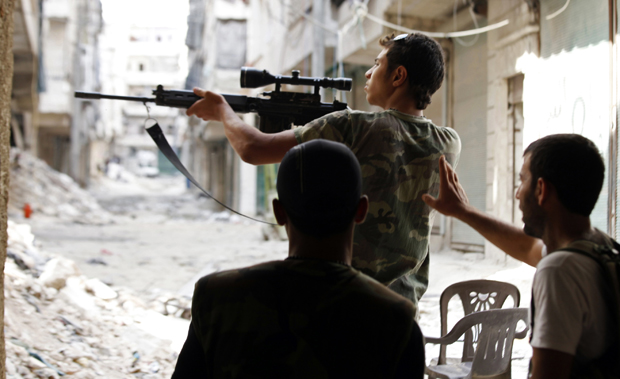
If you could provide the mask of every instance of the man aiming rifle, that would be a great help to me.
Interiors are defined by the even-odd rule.
[[[287,151],[298,144],[315,139],[327,139],[343,143],[353,151],[362,167],[363,192],[369,196],[370,205],[366,222],[356,229],[354,235],[353,266],[376,279],[412,301],[416,305],[428,286],[429,264],[429,242],[432,220],[431,209],[420,198],[425,193],[437,194],[439,183],[438,160],[444,154],[452,165],[456,165],[460,151],[460,140],[455,130],[436,126],[422,115],[431,100],[431,96],[441,85],[444,75],[444,63],[441,48],[437,42],[421,34],[398,35],[386,36],[380,42],[383,49],[377,57],[373,66],[366,73],[367,82],[365,88],[368,102],[384,109],[379,112],[365,112],[346,110],[335,112],[310,122],[303,127],[272,134],[263,133],[242,121],[221,95],[196,88],[193,93],[203,98],[188,109],[187,114],[197,116],[205,120],[222,121],[227,138],[243,161],[256,165],[280,162]]]

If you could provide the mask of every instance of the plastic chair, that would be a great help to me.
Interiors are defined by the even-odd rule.
[[[508,296],[512,296],[514,307],[519,307],[520,301],[520,293],[517,287],[512,284],[504,282],[489,280],[472,280],[455,283],[449,286],[442,293],[440,299],[440,313],[441,327],[440,332],[443,337],[447,332],[448,304],[454,295],[458,295],[461,301],[465,316],[476,312],[502,308]],[[465,332],[463,343],[463,351],[461,362],[472,361],[474,354],[474,344],[477,340],[474,331],[479,332],[479,330],[470,330]],[[438,360],[438,364],[446,364],[446,345],[441,345]],[[521,332],[516,338],[524,338],[526,335]]]
[[[430,377],[446,379],[475,378],[511,378],[511,361],[513,341],[516,336],[517,323],[521,320],[525,322],[525,331],[518,334],[525,336],[529,327],[529,310],[525,308],[508,308],[506,309],[496,309],[472,313],[459,320],[450,332],[441,338],[432,338],[426,337],[426,343],[446,345],[452,344],[462,335],[473,327],[479,325],[481,326],[478,341],[472,361],[463,362],[455,364],[439,364],[435,366],[427,366],[424,371]]]

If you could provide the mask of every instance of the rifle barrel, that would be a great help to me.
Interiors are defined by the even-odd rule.
[[[76,91],[74,95],[76,98],[93,99],[108,99],[123,100],[140,102],[144,103],[145,102],[155,102],[156,98],[125,96],[109,95],[105,94],[90,92],[84,92]]]

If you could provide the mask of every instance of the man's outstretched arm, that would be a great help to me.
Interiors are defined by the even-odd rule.
[[[483,213],[470,205],[465,192],[458,180],[458,176],[442,155],[439,162],[440,176],[440,190],[437,199],[425,193],[422,198],[425,203],[444,215],[456,218],[472,227],[490,242],[509,255],[532,266],[536,266],[542,257],[541,253],[543,246],[542,240],[528,236],[519,228]]]
[[[225,127],[225,134],[233,148],[243,161],[256,165],[280,162],[288,150],[297,145],[293,130],[287,130],[279,133],[269,134],[260,131],[241,120],[222,96],[216,93],[195,88],[193,93],[204,98],[192,105],[186,112],[188,116],[194,115],[206,121],[221,121]]]

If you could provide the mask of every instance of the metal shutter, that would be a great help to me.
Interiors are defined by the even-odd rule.
[[[525,90],[530,96],[524,95],[526,131],[524,135],[524,146],[536,139],[546,135],[557,133],[575,133],[583,135],[596,143],[608,165],[609,159],[610,94],[609,15],[609,0],[583,0],[571,1],[563,12],[549,20],[545,18],[563,8],[567,0],[549,0],[541,2],[541,12],[540,17],[541,57],[536,69],[536,75],[525,74]],[[608,185],[606,176],[602,191],[591,217],[593,225],[602,230],[608,230]]]
[[[462,149],[457,169],[459,180],[467,193],[470,203],[478,209],[484,210],[486,206],[486,169],[487,153],[486,149],[487,129],[487,41],[486,34],[481,34],[475,44],[470,47],[463,46],[455,41],[454,48],[455,52],[454,65],[454,104],[453,115],[454,129],[460,134],[462,145]],[[485,244],[483,237],[467,225],[453,218],[451,244],[477,245],[481,247]],[[463,39],[469,41],[474,37],[467,37]]]

